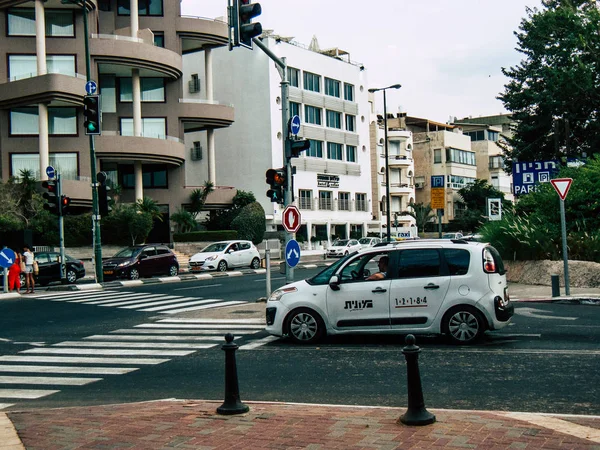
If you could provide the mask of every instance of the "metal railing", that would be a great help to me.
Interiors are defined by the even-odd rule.
[[[127,134],[122,134],[122,131],[106,130],[102,130],[102,135],[109,136],[138,137],[160,139],[179,143],[184,144],[184,140],[176,137],[161,134],[157,134],[143,133],[139,136],[135,136]]]
[[[55,70],[48,70],[46,74],[60,74],[84,80],[86,80],[86,76],[75,72],[62,72]],[[36,72],[25,73],[15,76],[9,78],[9,82],[19,81],[20,80],[32,78],[38,76],[37,70]]]

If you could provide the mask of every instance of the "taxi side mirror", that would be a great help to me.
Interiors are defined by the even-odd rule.
[[[340,285],[340,280],[338,275],[332,275],[329,281],[329,285],[332,290],[336,291],[340,290],[339,283]]]

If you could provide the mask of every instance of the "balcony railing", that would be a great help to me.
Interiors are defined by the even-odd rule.
[[[304,210],[312,210],[312,204],[313,206],[312,199],[313,198],[306,198],[300,197],[298,203],[299,209]]]
[[[223,103],[215,100],[199,99],[184,98],[180,98],[178,103],[191,103],[202,104],[221,105],[230,107],[234,107],[234,105],[229,103]]]
[[[319,198],[319,209],[322,210],[333,210],[332,204],[332,200],[329,198]]]
[[[171,141],[179,143],[184,144],[183,140],[176,137],[166,135],[162,134],[150,133],[142,133],[142,135],[136,137],[160,139]],[[120,136],[135,137],[130,134],[123,134],[119,131],[109,130],[102,130],[102,135],[107,136]]]
[[[147,40],[140,38],[130,36],[111,34],[91,34],[92,39],[99,39],[116,40],[134,42],[139,43],[143,43],[151,45],[155,45],[153,41]]]
[[[61,74],[67,76],[69,76],[80,79],[85,80],[87,79],[85,75],[70,71],[65,72],[63,71],[49,69],[46,74]],[[12,82],[24,79],[32,78],[38,76],[37,70],[36,72],[25,73],[10,77],[9,82]]]

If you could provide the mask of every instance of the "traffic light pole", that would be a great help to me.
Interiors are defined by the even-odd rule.
[[[64,227],[64,217],[62,211],[62,181],[59,173],[57,171],[56,175],[57,187],[57,199],[58,203],[57,207],[59,226],[59,235],[60,257],[60,277],[63,281],[66,277],[65,254]]]
[[[289,85],[287,65],[285,58],[280,58],[276,55],[258,38],[253,38],[252,41],[258,47],[271,59],[277,64],[282,79],[281,84],[282,114],[283,157],[284,164],[285,164],[287,184],[285,188],[284,199],[284,207],[292,203],[292,169],[290,155],[291,157],[291,146],[288,127],[289,117]],[[286,275],[286,282],[290,283],[294,281],[294,269],[285,263]],[[293,239],[293,233],[286,232],[285,237],[285,243],[287,247],[289,241]]]
[[[92,191],[92,225],[94,252],[94,262],[96,282],[103,283],[102,257],[100,219],[98,201],[97,182],[95,178],[97,172],[96,167],[95,145],[94,136],[90,134],[89,138],[90,156],[90,167],[92,183],[91,185]],[[89,46],[89,40],[88,19],[86,5],[86,1],[82,2],[85,40],[84,38],[85,47],[86,69],[86,75],[87,81],[91,81],[91,60]]]

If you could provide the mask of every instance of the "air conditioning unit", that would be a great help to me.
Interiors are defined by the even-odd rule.
[[[194,143],[194,147],[190,149],[191,153],[191,158],[193,161],[197,161],[202,160],[202,146],[198,143]]]
[[[418,189],[423,189],[424,187],[424,182],[418,182],[416,183],[415,184],[415,188]]]

